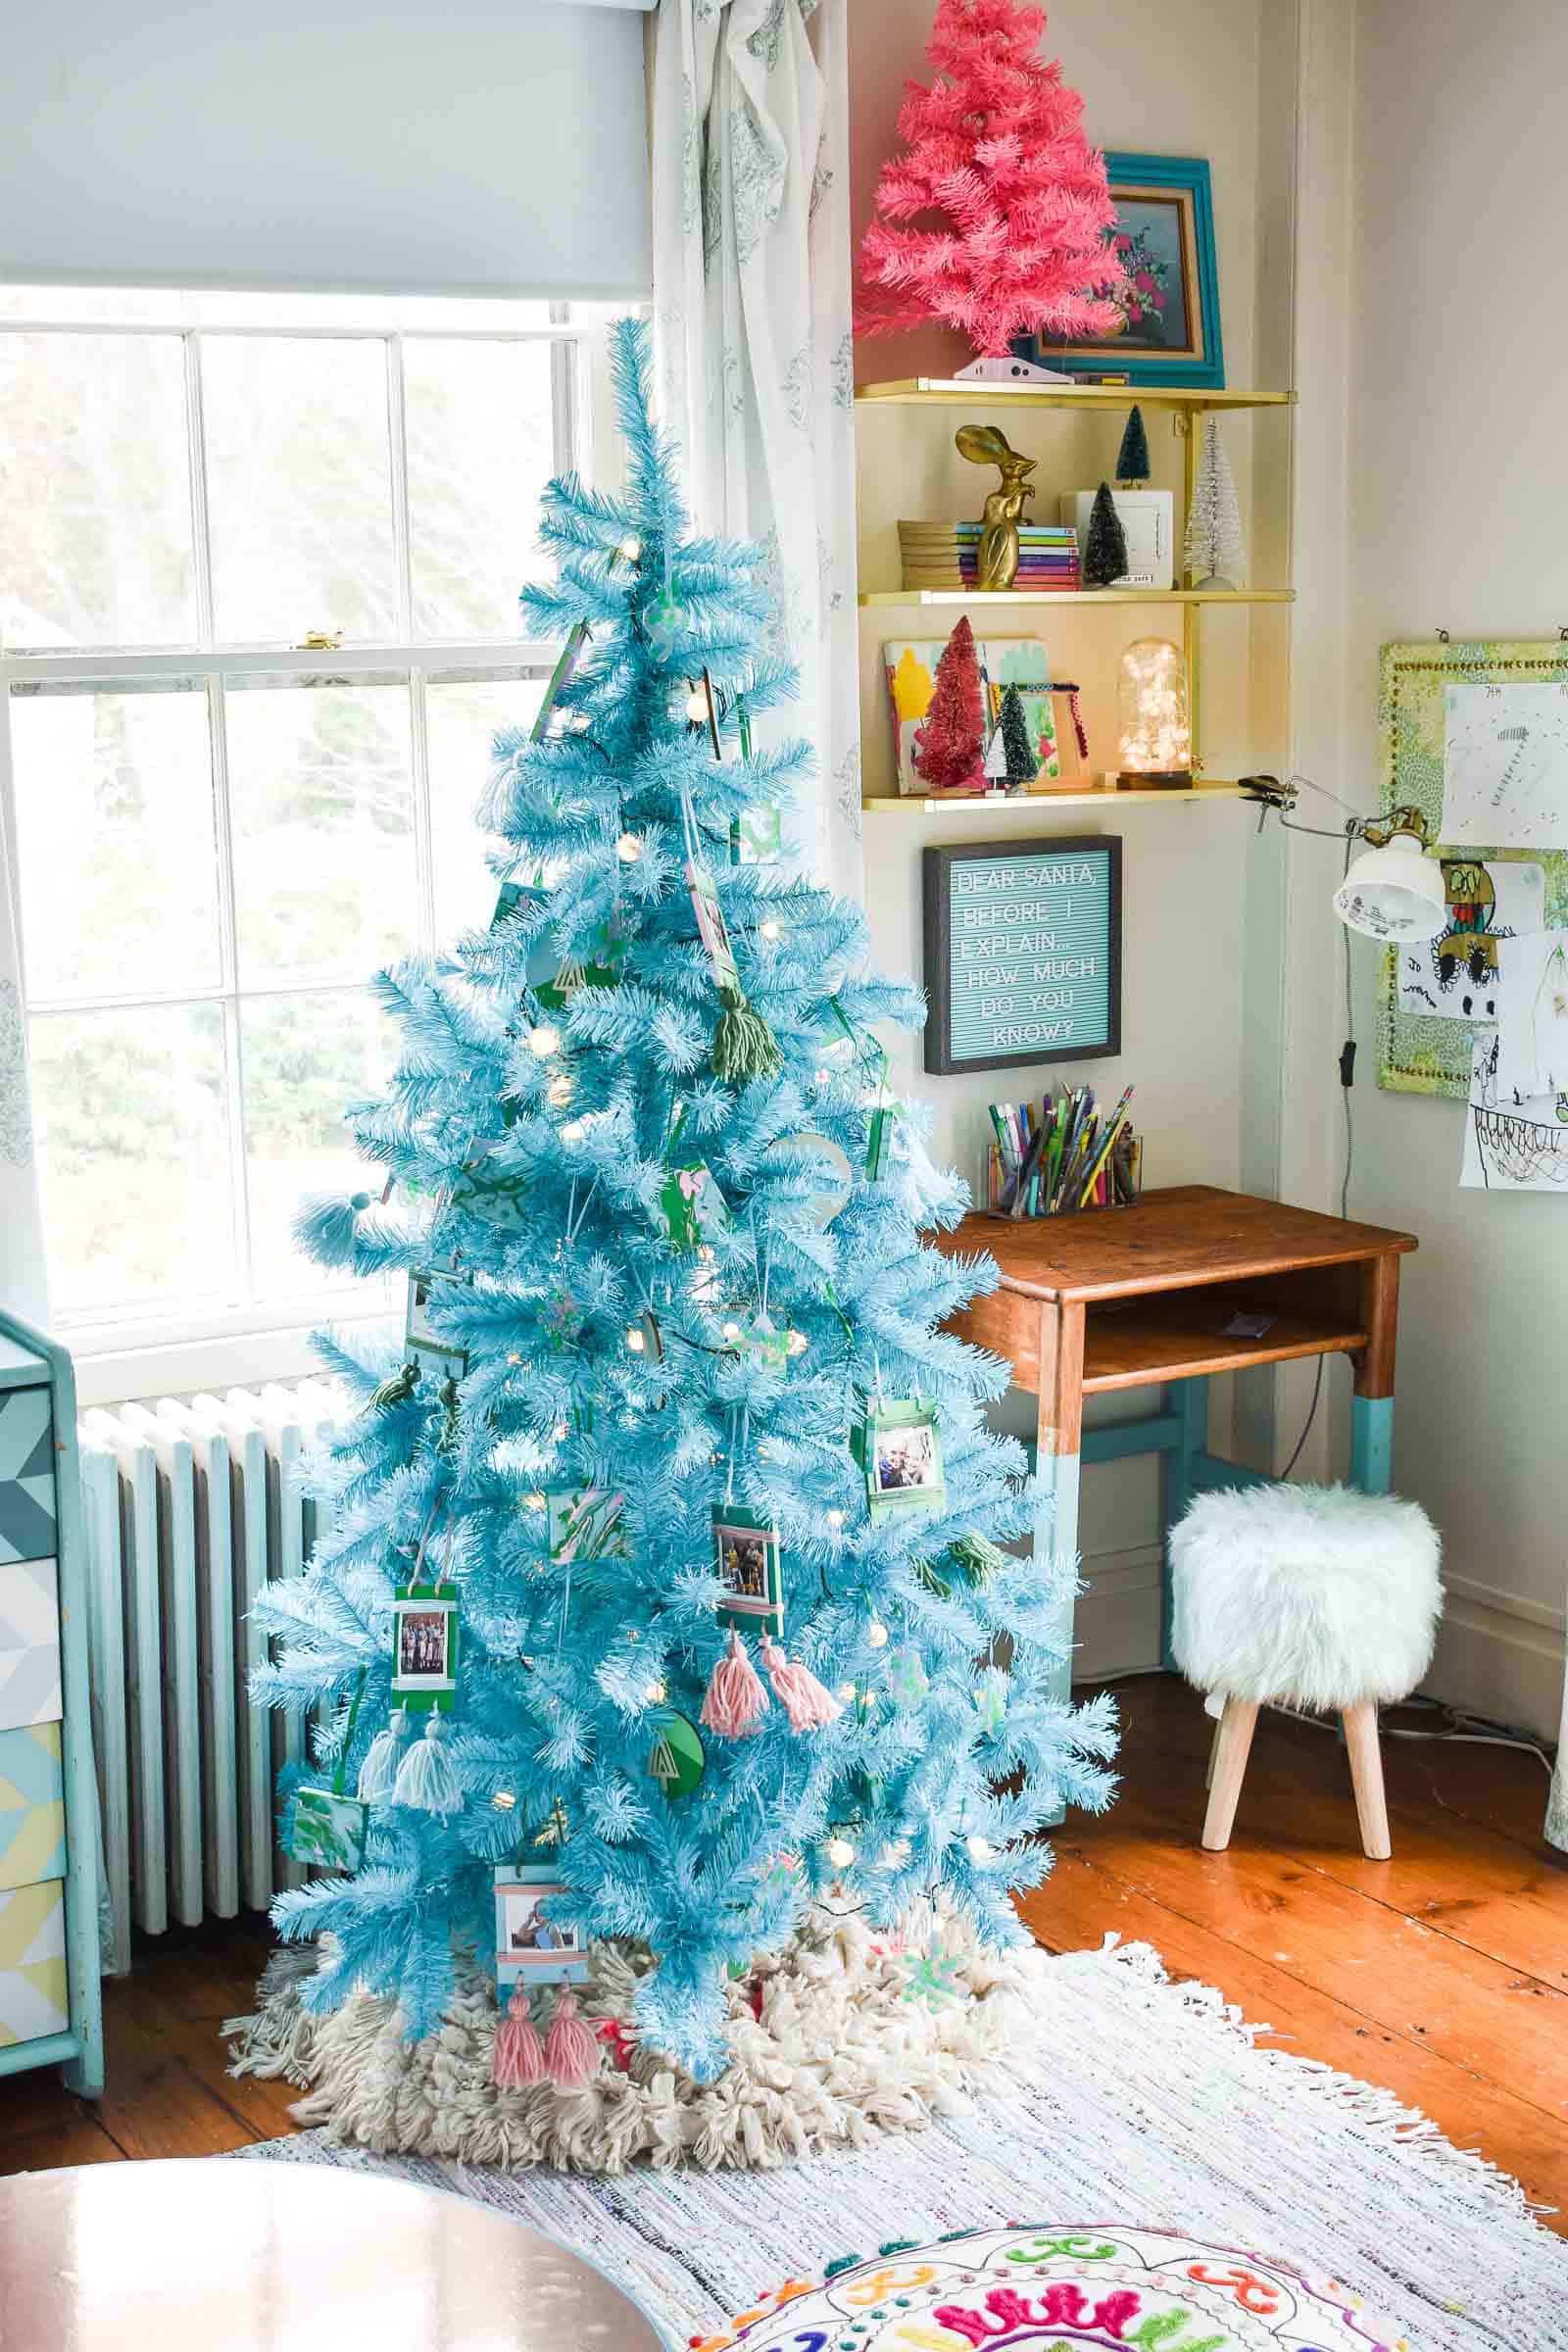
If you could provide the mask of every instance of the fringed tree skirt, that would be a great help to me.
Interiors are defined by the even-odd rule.
[[[637,2163],[765,2169],[920,2126],[1004,2083],[1008,2046],[1028,2027],[1029,1999],[1018,1957],[983,1953],[956,1920],[921,1920],[907,1948],[871,1936],[857,1919],[818,1914],[784,1955],[760,1957],[751,1976],[728,1989],[730,2066],[715,2084],[701,2085],[660,2054],[640,2052],[627,2040],[641,1963],[620,1946],[594,1946],[580,2006],[591,2030],[605,2029],[605,2061],[595,2082],[582,2091],[498,2090],[491,2078],[498,2011],[491,1978],[461,1967],[459,1990],[440,2032],[417,2044],[405,2041],[392,2003],[360,1993],[319,2021],[300,2006],[300,1986],[317,1965],[314,1950],[279,1950],[261,1981],[256,2016],[229,2021],[237,2073],[286,2079],[307,2087],[294,2113],[337,2140],[378,2151],[452,2156],[472,2164],[615,2174]]]

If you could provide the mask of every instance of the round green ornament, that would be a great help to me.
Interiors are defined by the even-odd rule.
[[[689,1795],[702,1782],[706,1769],[706,1753],[698,1729],[680,1711],[667,1707],[653,1714],[654,1740],[646,1769],[660,1784],[667,1801]]]

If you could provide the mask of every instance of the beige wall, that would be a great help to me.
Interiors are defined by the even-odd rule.
[[[1561,480],[1561,386],[1568,368],[1568,318],[1548,243],[1562,210],[1560,97],[1568,81],[1568,10],[1537,0],[1427,0],[1415,39],[1407,0],[1361,0],[1356,66],[1357,252],[1350,475],[1349,799],[1370,807],[1376,790],[1373,732],[1378,646],[1446,626],[1457,637],[1554,635],[1568,623],[1568,550]],[[1499,1197],[1457,1190],[1462,1105],[1379,1092],[1375,1085],[1374,954],[1356,952],[1356,1018],[1363,1045],[1352,1211],[1416,1230],[1422,1249],[1405,1268],[1395,1454],[1396,1483],[1428,1506],[1444,1530],[1449,1612],[1434,1687],[1494,1711],[1554,1732],[1561,1676],[1561,1613],[1568,1560],[1563,1466],[1568,1411],[1568,1202],[1542,1196]]]
[[[1058,811],[1049,822],[1056,835],[1118,832],[1124,841],[1124,1050],[1118,1060],[937,1079],[922,1073],[918,1038],[901,1048],[899,1082],[934,1104],[936,1148],[973,1180],[989,1099],[1040,1093],[1053,1076],[1084,1077],[1107,1091],[1134,1081],[1151,1183],[1272,1184],[1277,1138],[1280,878],[1278,844],[1256,845],[1250,813],[1228,802]],[[1268,0],[1173,0],[1130,25],[1126,12],[1066,0],[1052,9],[1046,46],[1085,96],[1090,135],[1114,149],[1207,156],[1213,180],[1228,382],[1251,384],[1260,326],[1276,359],[1286,347],[1288,273],[1258,228],[1277,212],[1278,182],[1260,176],[1259,100]],[[1081,1538],[1093,1592],[1081,1615],[1087,1671],[1152,1662],[1157,1652],[1157,1488],[1153,1462],[1143,1461],[1086,1473]],[[897,517],[972,512],[981,478],[951,447],[958,415],[865,410],[858,416],[861,586],[897,585]],[[1204,613],[1205,749],[1209,773],[1233,775],[1281,759],[1287,618],[1281,610]],[[851,15],[852,199],[857,242],[869,215],[877,171],[894,144],[904,78],[921,73],[933,0],[858,0]],[[866,812],[866,893],[878,962],[892,971],[920,972],[920,848],[933,843],[1033,835],[1046,821],[1038,808],[969,818]],[[1119,646],[1152,626],[1149,612],[1062,611],[1041,617],[1054,674],[1082,682],[1092,745],[1105,764]],[[1224,425],[1245,513],[1255,519],[1259,583],[1284,580],[1288,559],[1287,420],[1240,416]],[[998,416],[1018,444],[1040,456],[1038,514],[1054,519],[1056,492],[1092,486],[1112,467],[1124,413],[1108,418]],[[861,613],[863,765],[868,792],[891,792],[894,757],[879,660],[883,637],[941,634],[934,616],[897,609]],[[858,380],[954,369],[972,354],[939,330],[858,343]],[[1155,481],[1179,484],[1181,453],[1165,417],[1148,416]],[[993,633],[1031,634],[1032,613],[1019,612]],[[1145,1396],[1114,1399],[1118,1418],[1148,1408]]]

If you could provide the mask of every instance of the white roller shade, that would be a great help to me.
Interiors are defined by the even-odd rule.
[[[8,11],[0,99],[0,271],[5,280],[609,297],[645,292],[650,276],[642,16],[627,10],[546,0],[43,0]]]

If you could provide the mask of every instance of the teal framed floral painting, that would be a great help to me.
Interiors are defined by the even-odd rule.
[[[1028,356],[1072,374],[1124,376],[1131,386],[1223,390],[1225,381],[1209,167],[1206,160],[1106,152],[1106,171],[1117,219],[1105,235],[1114,244],[1126,272],[1126,288],[1114,298],[1121,319],[1116,331],[1102,342],[1055,346],[1034,337]]]

